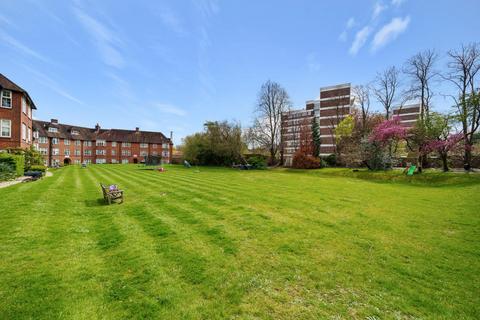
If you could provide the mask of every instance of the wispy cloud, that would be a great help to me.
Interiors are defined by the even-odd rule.
[[[174,115],[179,116],[186,116],[187,114],[187,112],[183,109],[170,104],[166,104],[159,103],[155,104],[155,106],[160,112]]]
[[[306,59],[307,61],[307,66],[309,71],[312,72],[316,72],[320,70],[321,69],[321,65],[318,60],[317,54],[312,52],[308,54]]]
[[[34,69],[26,65],[22,65],[31,75],[35,76],[38,82],[48,88],[67,99],[74,102],[79,104],[84,105],[84,102],[78,99],[72,95],[60,86],[57,81],[53,80],[53,79],[37,70]]]
[[[401,5],[406,1],[404,0],[392,0],[391,3],[393,6],[397,6],[397,7]]]
[[[1,30],[0,31],[0,36],[1,42],[14,49],[23,54],[28,56],[33,57],[44,62],[49,62],[51,61],[41,54],[27,46],[18,40],[12,37],[6,33]]]
[[[89,15],[79,8],[75,8],[74,12],[78,20],[90,35],[93,41],[97,47],[105,64],[117,68],[121,68],[125,66],[125,61],[120,51],[120,48],[123,42],[119,36],[110,28],[103,23]]]
[[[0,24],[9,25],[9,26],[13,26],[13,22],[12,24],[11,20],[4,16],[5,15],[0,14]]]
[[[408,28],[410,21],[410,17],[406,16],[405,18],[396,17],[392,19],[389,23],[385,24],[375,35],[372,44],[372,51],[375,51],[384,46],[388,43],[394,40]]]
[[[356,55],[360,49],[364,46],[368,38],[372,31],[372,28],[369,26],[365,26],[360,30],[356,33],[355,38],[349,50],[350,54],[352,55]]]
[[[159,16],[162,22],[165,26],[173,31],[179,35],[183,35],[186,33],[182,23],[180,19],[171,9],[167,7],[163,7],[161,13],[160,11]]]
[[[347,22],[345,28],[339,36],[339,40],[344,42],[347,41],[348,35],[348,30],[349,30],[355,26],[356,22],[354,17],[350,17]]]
[[[372,19],[375,19],[388,7],[381,2],[376,2],[373,8]]]

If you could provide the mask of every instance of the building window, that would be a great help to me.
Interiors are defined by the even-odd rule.
[[[30,120],[32,117],[32,108],[29,106],[27,106],[27,115]]]
[[[87,156],[91,156],[91,150],[84,150],[84,155]]]
[[[146,157],[148,155],[147,151],[141,151],[140,154],[142,157]]]
[[[79,131],[77,130],[73,130],[72,128],[71,133],[73,135],[78,135],[79,133]]]
[[[116,164],[117,162],[117,160],[115,159],[111,159],[111,163],[113,164]]]
[[[131,143],[129,142],[123,142],[122,145],[122,147],[130,147],[131,145]]]
[[[52,155],[59,155],[59,149],[57,148],[53,148],[52,151]]]
[[[38,140],[40,144],[44,144],[48,143],[48,141],[47,137],[44,137],[42,136],[38,138]]]
[[[105,164],[106,163],[106,159],[96,159],[96,163],[99,164]]]
[[[106,141],[104,140],[96,140],[96,146],[106,146]]]
[[[152,154],[153,156],[157,156],[158,154],[158,152],[157,151],[153,151]]]
[[[1,93],[1,107],[6,108],[12,108],[12,92],[7,90],[2,90]]]
[[[0,137],[9,138],[11,137],[11,120],[4,119],[0,119]]]
[[[53,161],[53,166],[59,166],[60,162],[58,159],[53,159],[52,163]]]
[[[59,143],[59,139],[57,138],[52,138],[52,144],[57,145]]]
[[[27,132],[27,138],[28,142],[31,142],[32,136],[32,131],[30,127],[28,127]]]
[[[33,133],[33,137],[34,139],[38,139],[39,135],[38,131],[34,130]]]
[[[129,162],[129,160],[127,159],[122,159],[122,164],[128,164]]]
[[[81,146],[81,140],[75,140],[75,146]]]
[[[22,108],[22,112],[26,115],[27,115],[27,106],[25,96],[22,96],[21,103]]]
[[[81,154],[81,150],[77,149],[74,150],[74,155],[76,156],[80,156]]]
[[[92,141],[84,141],[84,146],[86,146],[91,147],[92,145]]]
[[[45,155],[47,155],[48,151],[48,149],[46,148],[38,148],[38,152],[39,150],[40,154]]]
[[[115,150],[111,150],[111,155],[114,156],[116,155],[116,151]]]
[[[106,150],[101,149],[97,149],[96,151],[96,155],[106,155]]]
[[[122,150],[122,156],[130,156],[131,155],[131,151],[129,150]]]
[[[157,148],[157,144],[152,144],[152,148]]]
[[[118,146],[117,145],[117,144],[114,140],[112,143],[111,141],[111,146],[114,147]]]
[[[91,164],[91,159],[87,159],[83,161],[85,162],[83,163],[90,164]]]
[[[22,123],[21,130],[21,134],[22,140],[24,140],[25,141],[27,137],[27,128],[25,123]]]
[[[166,143],[165,143],[162,145],[163,149],[168,149],[169,145]]]
[[[169,157],[169,152],[167,151],[163,151],[162,153],[162,157]]]
[[[66,156],[70,156],[70,150],[69,149],[65,149],[64,151],[64,155]]]
[[[68,139],[64,139],[64,145],[70,145],[70,140]]]
[[[140,146],[140,148],[148,148],[148,143],[141,143]]]
[[[74,164],[79,164],[82,162],[78,159],[75,159],[74,162]]]
[[[48,130],[50,132],[54,132],[54,133],[58,132],[58,129],[55,127],[49,127]]]

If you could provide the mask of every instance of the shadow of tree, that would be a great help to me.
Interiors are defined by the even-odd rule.
[[[97,199],[89,199],[84,201],[86,207],[96,207],[103,206],[107,205],[104,199],[103,198],[99,198]]]

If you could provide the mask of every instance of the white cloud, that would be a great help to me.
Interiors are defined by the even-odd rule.
[[[404,0],[392,0],[391,3],[393,6],[397,6],[397,7],[401,5],[406,1]]]
[[[184,110],[178,107],[169,104],[165,104],[157,103],[159,104],[155,104],[155,106],[160,112],[165,113],[172,114],[178,116],[186,116],[187,112]]]
[[[372,50],[375,51],[384,46],[388,43],[394,40],[402,33],[407,29],[410,22],[410,18],[411,17],[407,16],[403,19],[399,17],[394,18],[388,23],[383,26],[375,35],[372,44]]]
[[[119,47],[122,43],[122,41],[119,36],[105,25],[100,22],[79,9],[75,9],[75,14],[77,18],[90,35],[92,38],[100,53],[105,64],[118,68],[122,68],[125,64],[124,58],[120,52]]]
[[[370,26],[366,26],[360,30],[356,33],[355,38],[351,46],[349,51],[351,55],[356,55],[360,49],[364,46],[369,36],[372,31],[372,29]]]
[[[375,19],[388,7],[381,2],[376,2],[373,8],[372,20],[373,19]]]

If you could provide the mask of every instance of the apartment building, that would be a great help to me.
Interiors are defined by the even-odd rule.
[[[292,162],[294,154],[298,148],[300,143],[301,135],[311,134],[311,127],[312,121],[317,121],[320,128],[320,139],[321,143],[320,152],[320,156],[326,156],[335,152],[335,127],[352,111],[351,87],[350,83],[320,88],[319,99],[306,101],[305,109],[288,111],[282,114],[282,129],[281,133],[283,161],[285,166],[290,166]]]
[[[134,130],[112,129],[102,129],[98,124],[93,128],[89,128],[59,123],[56,118],[49,122],[33,120],[34,140],[34,145],[44,157],[45,164],[49,166],[87,163],[88,164],[123,163],[138,163],[143,161],[147,155],[160,156],[164,163],[171,163],[173,143],[171,135],[169,139],[160,132],[141,131],[138,127]]]
[[[11,148],[27,148],[31,146],[32,142],[32,123],[33,111],[37,108],[27,92],[2,74],[0,74],[0,150]]]
[[[419,104],[412,104],[401,106],[397,106],[392,109],[392,117],[397,115],[400,119],[400,123],[405,127],[409,128],[413,127],[419,118],[421,111],[421,104],[417,103]]]

